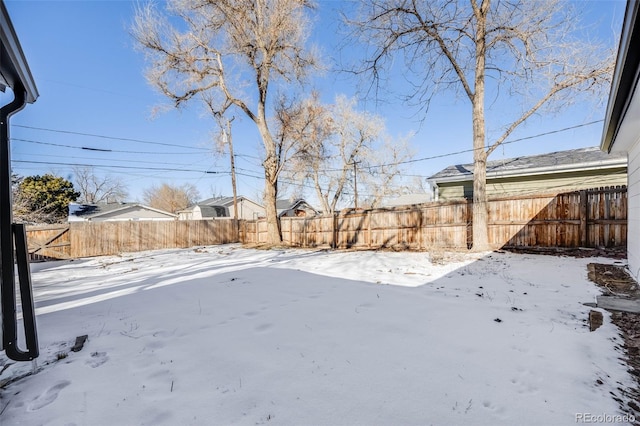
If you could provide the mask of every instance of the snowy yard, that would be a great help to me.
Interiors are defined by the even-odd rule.
[[[462,424],[485,425],[576,425],[576,415],[608,416],[608,420],[625,420],[610,392],[619,395],[617,388],[633,385],[617,347],[622,342],[605,312],[605,325],[589,333],[585,303],[592,301],[599,291],[587,278],[587,262],[614,263],[613,259],[589,259],[496,253],[482,255],[373,252],[339,252],[286,250],[258,251],[231,245],[196,249],[160,251],[32,265],[41,352],[36,373],[7,385],[0,393],[0,425],[229,425],[234,424],[349,425]],[[1,373],[0,381],[31,371],[32,363],[15,363]],[[89,335],[84,350],[69,352],[77,335]]]

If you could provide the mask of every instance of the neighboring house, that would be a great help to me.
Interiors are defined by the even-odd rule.
[[[219,197],[204,200],[186,208],[178,212],[179,220],[197,220],[221,218],[234,218],[234,206],[233,197]],[[265,216],[265,211],[263,206],[243,196],[237,196],[238,215],[238,219],[243,219],[250,220],[260,218]]]
[[[433,201],[433,195],[429,193],[415,193],[413,194],[403,194],[398,196],[392,197],[385,197],[380,204],[382,208],[387,207],[391,207],[408,206],[421,204],[426,203]]]
[[[636,280],[640,279],[640,215],[640,92],[638,85],[640,78],[640,18],[638,13],[640,6],[640,1],[627,1],[616,65],[613,77],[611,92],[609,97],[603,135],[601,143],[601,149],[613,156],[623,155],[629,159],[628,171],[628,239],[627,254],[629,271]]]
[[[539,193],[557,193],[598,187],[627,185],[627,159],[625,154],[607,155],[596,147],[592,147],[537,155],[491,161],[487,162],[487,193],[489,197],[520,195]],[[435,200],[445,200],[465,198],[470,200],[473,195],[473,164],[450,166],[427,179],[433,188]]]
[[[174,214],[137,203],[120,203],[98,204],[83,204],[71,203],[69,206],[69,222],[89,221],[94,222],[117,221],[166,221],[175,220],[179,217]]]
[[[216,206],[210,206],[197,204],[192,206],[191,206],[186,209],[178,211],[179,220],[204,220],[213,219],[221,217],[229,217],[228,211],[226,207]]]
[[[281,200],[276,200],[276,208],[278,217],[312,217],[317,215],[318,211],[316,210],[303,199],[289,200]]]

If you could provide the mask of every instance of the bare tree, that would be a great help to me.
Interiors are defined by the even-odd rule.
[[[357,164],[358,168],[357,182],[359,194],[364,194],[359,205],[366,208],[378,208],[385,197],[400,194],[403,186],[400,181],[404,173],[402,165],[413,156],[413,151],[409,148],[408,137],[392,138],[384,134],[377,143],[367,149],[362,156],[362,160]]]
[[[106,202],[117,202],[124,201],[128,195],[126,184],[121,179],[108,175],[101,176],[97,175],[92,167],[77,167],[73,168],[76,185],[80,193],[79,201],[84,203],[91,204]]]
[[[435,93],[454,90],[466,97],[471,104],[474,154],[473,215],[473,249],[482,250],[489,248],[487,222],[486,167],[487,157],[523,123],[533,115],[551,107],[559,108],[575,101],[581,93],[598,100],[608,87],[615,61],[613,49],[605,48],[585,37],[578,40],[576,24],[580,22],[570,4],[560,0],[530,1],[452,0],[366,0],[361,10],[361,16],[351,22],[355,27],[358,35],[372,46],[363,69],[375,77],[374,81],[380,83],[397,54],[404,58],[406,70],[414,89],[408,96],[426,106]],[[505,116],[491,116],[485,108],[486,94],[497,100],[519,103]],[[501,129],[498,135],[488,140],[486,133],[486,119],[494,120],[494,129]]]
[[[152,207],[174,213],[187,207],[195,203],[199,197],[199,193],[195,186],[191,184],[184,184],[180,186],[170,185],[172,184],[164,183],[159,186],[155,185],[143,191],[143,198],[145,203]]]
[[[268,112],[272,106],[268,99],[270,93],[280,85],[290,91],[316,66],[315,56],[304,46],[310,29],[306,13],[310,6],[309,0],[168,0],[165,16],[149,4],[137,10],[132,32],[139,46],[145,53],[150,64],[147,74],[148,81],[170,99],[177,108],[194,98],[204,101],[212,113],[225,115],[229,109],[239,110],[256,125],[264,146],[264,158],[263,165],[265,177],[264,201],[268,226],[268,242],[276,244],[282,241],[276,207],[279,171],[286,159],[278,155],[276,142],[270,128]],[[172,25],[177,17],[185,31],[181,31]]]
[[[370,207],[377,205],[381,198],[391,192],[396,179],[401,175],[400,164],[410,156],[405,140],[391,140],[385,133],[385,126],[381,117],[362,111],[356,111],[356,101],[343,96],[338,96],[334,105],[320,105],[317,97],[309,99],[295,108],[286,108],[288,115],[280,114],[281,128],[296,129],[284,132],[302,141],[298,144],[289,144],[297,147],[290,170],[293,176],[299,180],[311,182],[326,214],[333,214],[339,205],[347,203],[356,207],[360,205]],[[358,191],[365,194],[363,203],[359,204]]]

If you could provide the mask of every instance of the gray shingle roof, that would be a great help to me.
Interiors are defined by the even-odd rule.
[[[494,176],[504,174],[512,176],[519,175],[525,175],[535,170],[572,169],[587,169],[600,168],[604,166],[615,167],[626,166],[626,154],[608,154],[603,152],[597,147],[592,147],[571,150],[554,152],[545,154],[490,161],[487,162],[487,176]],[[434,181],[443,180],[454,180],[458,177],[462,180],[473,175],[473,164],[463,164],[450,166],[433,175],[427,179]]]
[[[220,206],[231,207],[233,204],[233,196],[225,196],[219,197],[210,198],[200,201],[184,210],[192,209],[195,205],[204,206]],[[240,201],[247,200],[245,201],[251,202],[259,206],[259,204],[249,199],[244,196],[237,196],[237,200]]]
[[[305,206],[312,210],[317,211],[312,206],[303,199],[287,200],[289,199],[277,199],[276,202],[276,209],[278,213],[288,210],[296,208],[301,205]]]
[[[276,201],[276,209],[279,211],[283,210],[287,210],[292,207],[295,203],[299,201],[300,200],[296,200],[292,201],[287,199],[279,199],[277,200]]]
[[[109,203],[87,204],[80,204],[72,203],[69,207],[69,216],[72,216],[86,218],[90,218],[125,209],[131,207],[139,207],[143,209],[151,210],[171,216],[176,216],[171,213],[135,202],[120,202],[118,203]]]
[[[98,204],[78,204],[76,209],[72,212],[69,213],[79,217],[90,217],[121,209],[125,207],[135,206],[139,203],[107,203],[103,204],[102,203]]]
[[[203,204],[199,204],[200,210],[202,217],[222,217],[218,214],[218,210],[214,206],[210,206]]]
[[[205,205],[208,206],[226,206],[233,203],[233,197],[219,197],[215,198],[211,198],[201,201],[197,204],[201,206]],[[243,197],[238,197],[238,199],[242,198]]]

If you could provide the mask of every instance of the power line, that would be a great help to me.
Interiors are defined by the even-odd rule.
[[[202,155],[202,152],[193,152],[189,153],[183,152],[166,152],[144,151],[134,151],[124,150],[106,149],[62,144],[17,138],[11,138],[12,141],[16,141],[21,142],[59,147],[92,151],[100,152],[121,153],[133,154],[174,155]]]
[[[166,143],[136,139],[131,138],[119,137],[95,134],[85,133],[73,131],[56,129],[52,129],[14,124],[11,126],[22,128],[56,133],[67,134],[91,137],[113,140],[132,142],[155,145],[175,147],[186,149],[190,149],[202,151],[208,151],[207,148],[192,147],[175,144]]]
[[[176,164],[175,162],[171,163],[152,161],[137,160],[115,159],[99,159],[102,161],[114,161],[127,163],[144,164],[164,165],[177,166],[182,166],[189,167],[199,162],[188,164]],[[97,159],[89,157],[73,156],[69,156],[49,154],[34,154],[28,153],[29,157],[61,158],[64,158],[70,160],[87,160],[94,161]],[[99,165],[99,167],[110,167],[107,165]],[[17,161],[16,159],[11,161]]]
[[[202,173],[229,173],[227,172],[215,172],[198,170],[182,169],[160,168],[139,168],[126,166],[83,164],[61,163],[30,161],[12,160],[16,163],[25,163],[74,166],[120,168],[125,168],[143,170],[174,171],[188,171]],[[134,151],[103,149],[97,149],[89,147],[82,147],[16,138],[12,138],[12,140],[30,143],[57,146],[99,152],[109,152],[143,154],[193,155],[198,153],[168,153],[141,151]],[[13,125],[18,127],[62,133],[90,136],[118,140],[122,140],[134,142],[201,150],[208,151],[207,149],[203,148],[186,147],[178,145],[147,141],[128,138],[119,138],[102,135],[96,135],[64,130],[58,130],[19,125]],[[372,169],[420,162],[473,152],[477,149],[471,149],[464,150],[431,156],[397,162],[374,165],[362,166],[363,169]],[[603,122],[605,120],[596,120],[590,122],[541,133],[508,141],[503,142],[502,145],[510,144],[522,141],[567,131]],[[247,154],[237,154],[234,156],[257,159],[261,159]],[[327,169],[324,171],[331,172],[342,171],[342,169]],[[299,184],[300,183],[288,181],[290,182],[283,181],[283,183]],[[427,177],[422,175],[410,175],[418,177]],[[248,177],[261,178],[256,176],[244,175]],[[117,161],[127,161],[125,160],[114,160]]]
[[[157,171],[187,172],[192,172],[208,174],[227,174],[230,172],[224,171],[198,170],[192,169],[159,168],[149,167],[140,167],[116,165],[102,165],[90,164],[74,163],[54,162],[34,161],[16,160],[12,160],[13,163],[30,164],[41,164],[50,165],[67,166],[90,167],[112,168],[121,169],[146,170]]]
[[[474,152],[477,150],[483,150],[489,147],[484,147],[482,148],[475,148],[437,155],[391,163],[367,166],[362,167],[368,169],[414,163],[457,155],[465,153]],[[603,119],[594,121],[551,131],[503,142],[499,145],[504,145],[549,135],[592,125],[604,121]]]
[[[79,146],[34,140],[30,139],[15,138],[11,138],[12,141],[28,143],[51,146],[66,148],[100,152],[118,153],[137,154],[162,155],[202,155],[202,152],[169,152],[147,151],[134,151],[128,150],[108,149]],[[260,157],[239,153],[234,153],[234,157],[250,158],[260,160]]]
[[[194,150],[212,152],[207,148],[193,147],[154,141],[150,141],[131,138],[119,137],[104,135],[84,133],[75,131],[56,129],[51,129],[31,126],[12,124],[12,126],[28,129],[44,131],[56,133],[68,134],[92,137],[114,140],[133,142],[155,145],[175,147]],[[133,151],[106,149],[87,147],[80,147],[69,145],[15,138],[11,138],[12,140],[31,143],[56,146],[88,150],[98,151],[143,154],[185,155],[193,155],[199,153],[185,153],[183,152],[175,153],[140,151]],[[261,160],[259,157],[247,154],[237,153],[233,157],[243,157]]]

